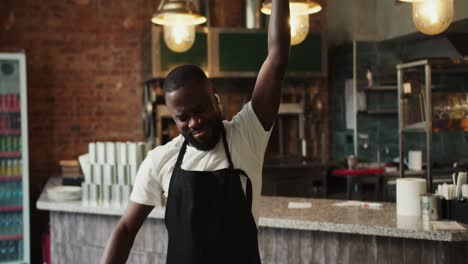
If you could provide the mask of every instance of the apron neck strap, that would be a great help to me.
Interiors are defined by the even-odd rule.
[[[188,143],[188,141],[184,139],[183,145],[182,146],[179,152],[177,160],[174,168],[174,172],[179,169],[186,151]]]
[[[227,158],[229,162],[229,168],[232,169],[234,168],[231,156],[228,145],[227,140],[226,134],[224,126],[224,124],[222,124],[222,135],[224,147]]]

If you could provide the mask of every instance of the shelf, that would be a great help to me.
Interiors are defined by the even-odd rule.
[[[425,132],[426,130],[427,123],[424,121],[416,123],[415,123],[411,125],[407,126],[404,128],[403,129],[404,132]]]
[[[380,85],[382,86],[377,86],[367,87],[363,89],[364,91],[369,92],[388,92],[395,91],[395,93],[398,89],[399,88],[395,85]]]
[[[18,110],[4,110],[6,109],[2,110],[1,109],[0,113],[5,114],[18,114],[21,112]]]
[[[20,181],[22,180],[22,176],[20,175],[18,176],[0,176],[0,182],[16,181]]]
[[[10,129],[8,130],[0,130],[0,136],[17,135],[21,135],[21,130],[19,129]]]
[[[398,111],[393,109],[390,109],[386,110],[361,110],[357,112],[361,114],[376,115],[394,115],[398,114]]]
[[[0,212],[18,212],[23,210],[23,206],[19,205],[17,206],[0,206]]]
[[[21,152],[0,152],[0,158],[20,158],[21,156]]]
[[[445,131],[468,131],[468,119],[464,118],[466,119],[434,119],[432,125],[432,129],[434,132]],[[405,127],[403,130],[405,132],[425,132],[426,130],[427,123],[423,121],[424,122],[419,122]]]
[[[468,121],[467,117],[462,119],[434,119],[433,122],[432,126],[434,131],[468,131]]]
[[[6,241],[19,240],[23,240],[23,234],[18,234],[16,235],[0,235],[0,241]]]
[[[298,103],[281,103],[279,107],[278,114],[279,115],[298,115],[303,114],[304,110],[302,105]]]

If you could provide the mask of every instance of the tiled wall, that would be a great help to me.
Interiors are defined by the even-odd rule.
[[[352,78],[352,44],[346,44],[332,51],[330,61],[331,68],[330,73],[330,89],[329,93],[331,141],[331,155],[333,159],[341,161],[345,155],[353,154],[353,131],[345,128],[345,100],[344,96],[345,80]],[[357,43],[357,68],[358,83],[365,83],[365,77],[366,65],[371,67],[374,78],[374,84],[396,84],[396,65],[412,55],[407,53],[410,42],[398,41],[380,43],[362,42]],[[377,151],[381,149],[381,161],[388,161],[399,155],[398,136],[398,114],[377,115],[359,114],[358,119],[359,134],[365,134],[369,136],[369,145],[367,149],[362,148],[364,140],[358,140],[358,157],[363,161],[377,161]],[[439,164],[452,163],[456,160],[468,157],[468,134],[462,131],[433,133],[433,161]],[[433,80],[434,84],[453,91],[468,91],[468,78],[466,74],[434,74]],[[367,92],[367,109],[384,108],[397,108],[397,92],[393,91],[386,92]],[[406,133],[404,138],[406,154],[408,150],[426,150],[426,138],[424,133]],[[435,96],[438,91],[434,90]],[[388,147],[388,152],[384,150]]]
[[[330,86],[329,96],[330,114],[331,140],[331,151],[333,159],[340,161],[346,156],[354,153],[353,144],[353,130],[346,129],[345,110],[345,99],[344,95],[345,81],[353,78],[353,49],[352,44],[347,44],[333,50],[331,55]],[[360,139],[359,142],[358,155],[361,160],[366,161],[376,161],[377,151],[381,150],[381,160],[388,160],[392,157],[398,154],[398,114],[372,114],[360,113],[358,116],[358,133],[364,135],[368,135],[367,148],[363,147],[366,140]],[[396,83],[396,72],[394,69],[397,62],[394,54],[386,47],[375,43],[365,42],[358,42],[356,47],[357,53],[357,66],[358,88],[363,88],[366,84],[366,68],[369,66],[373,74],[374,85]],[[366,92],[366,104],[368,110],[387,109],[397,109],[397,91],[386,91],[384,92]],[[384,150],[388,148],[388,153]]]

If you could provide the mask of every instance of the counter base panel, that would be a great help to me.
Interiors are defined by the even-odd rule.
[[[353,234],[265,227],[259,227],[259,244],[262,264],[307,263],[448,263],[464,263],[468,257],[468,242],[448,242]],[[84,263],[96,263],[100,260],[107,242],[120,217],[108,215],[99,215],[75,213],[51,212],[50,217],[51,239],[51,254],[53,263],[79,264]],[[166,263],[167,239],[167,233],[163,219],[148,218],[136,237],[135,242],[127,263],[141,264],[145,263]]]

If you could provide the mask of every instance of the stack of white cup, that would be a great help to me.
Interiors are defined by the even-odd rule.
[[[149,145],[142,142],[94,142],[89,144],[89,150],[87,155],[80,156],[80,161],[85,179],[82,185],[82,201],[84,205],[110,207],[123,207],[127,205],[139,166],[149,150]]]

